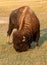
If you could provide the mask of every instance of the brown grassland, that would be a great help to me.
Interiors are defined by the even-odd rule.
[[[0,0],[0,65],[47,65],[47,0]],[[40,37],[39,42],[39,46],[37,49],[35,46],[35,49],[33,43],[32,45],[32,49],[29,50],[25,52],[19,53],[14,50],[12,42],[12,35],[10,40],[11,44],[7,44],[6,42],[6,38],[8,26],[9,21],[8,18],[12,10],[13,10],[20,7],[20,6],[24,6],[22,5],[26,5],[30,6],[30,7],[35,13],[39,19],[40,23]]]

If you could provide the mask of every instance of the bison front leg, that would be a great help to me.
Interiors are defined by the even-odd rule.
[[[38,42],[40,37],[40,32],[37,32],[35,40],[35,46],[38,46]]]
[[[9,26],[7,33],[7,43],[10,43],[10,36],[12,32],[13,28],[14,30],[14,26],[10,21]]]
[[[7,33],[7,43],[10,43],[10,36],[12,31],[11,28],[10,28]]]
[[[10,43],[10,37],[11,36],[7,35],[7,43]]]

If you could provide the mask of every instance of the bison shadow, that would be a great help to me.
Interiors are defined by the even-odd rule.
[[[47,42],[47,28],[43,30],[41,30],[40,35],[42,34],[42,36],[40,36],[39,42],[39,46],[41,46],[46,40]]]
[[[47,28],[40,31],[40,38],[38,43],[39,47],[46,41],[47,41]],[[35,48],[35,43],[31,43],[31,47],[34,48]]]

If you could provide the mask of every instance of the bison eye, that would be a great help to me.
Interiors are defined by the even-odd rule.
[[[22,42],[25,42],[26,38],[27,37],[23,36]]]

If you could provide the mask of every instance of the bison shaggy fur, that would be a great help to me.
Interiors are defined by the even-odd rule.
[[[27,6],[24,6],[17,9],[11,13],[10,17],[9,28],[7,33],[8,33],[9,36],[14,28],[17,28],[17,31],[13,32],[13,45],[16,51],[22,52],[22,51],[25,51],[28,50],[31,46],[32,41],[35,41],[37,46],[38,45],[38,41],[40,36],[40,24],[39,21],[36,15],[30,8],[30,7]],[[21,20],[22,20],[22,26],[21,29],[19,30],[20,25],[21,26]],[[27,7],[26,11],[25,11],[25,13],[23,13],[24,10]],[[22,15],[22,13],[25,15]],[[20,16],[22,17],[20,18]],[[20,22],[19,19],[20,19]],[[22,15],[22,16],[21,15]],[[24,16],[24,17],[23,17]]]

